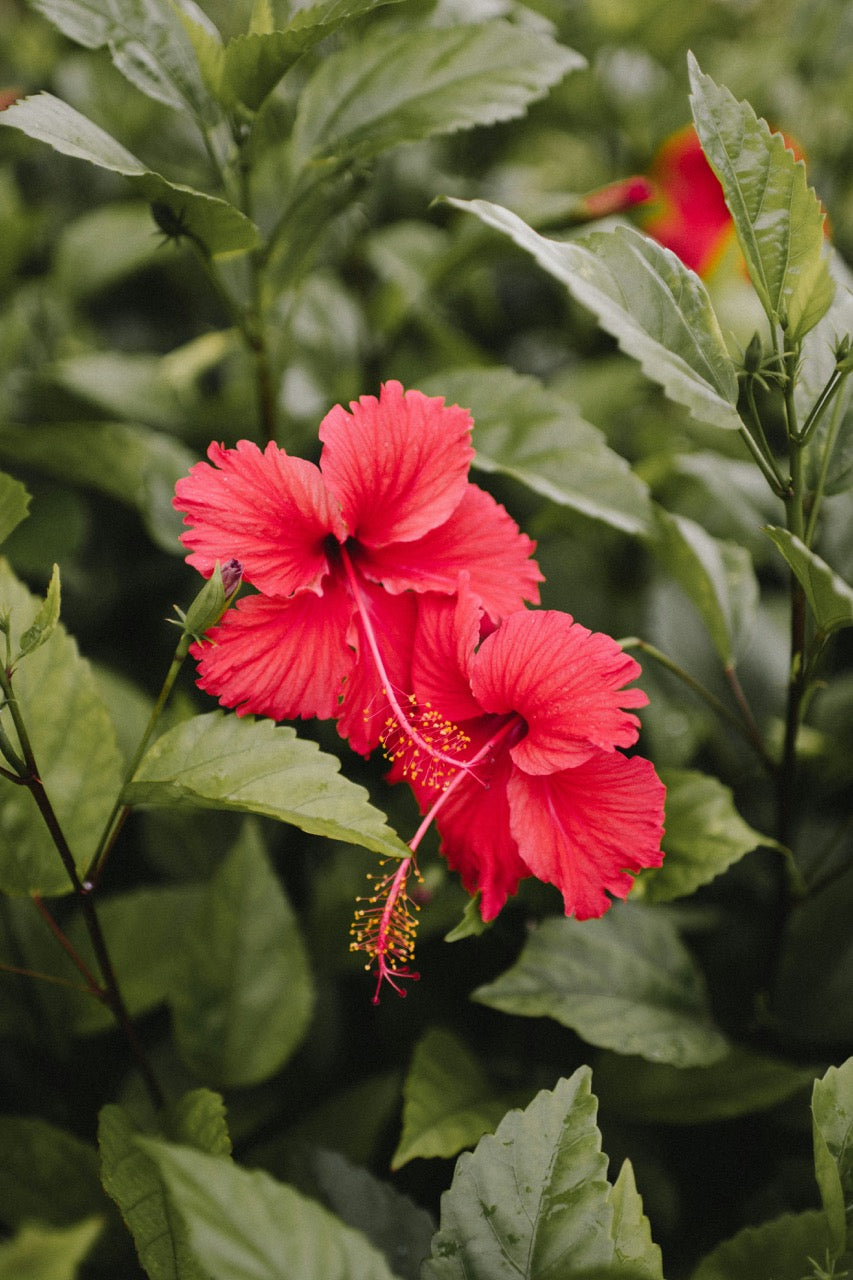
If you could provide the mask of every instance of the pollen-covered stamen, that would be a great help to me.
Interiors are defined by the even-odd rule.
[[[378,1004],[382,982],[387,981],[402,998],[408,993],[400,984],[404,980],[418,980],[419,974],[408,967],[413,958],[419,906],[408,894],[408,881],[411,874],[421,880],[413,856],[402,860],[394,872],[368,876],[373,885],[371,894],[357,899],[358,904],[350,930],[351,936],[350,950],[364,952],[368,957],[365,967],[368,971],[373,964],[377,964],[377,981],[372,1003]]]
[[[371,621],[352,562],[345,548],[341,547],[340,552],[354,600],[375,667],[382,684],[382,692],[393,714],[386,722],[385,729],[391,735],[394,726],[411,743],[412,747],[434,762],[453,771],[468,769],[468,762],[452,755],[454,733],[460,733],[457,727],[436,714],[434,723],[426,726],[426,735],[421,730],[420,715],[407,714],[403,707],[388,676]],[[410,709],[416,707],[415,699],[410,695],[408,700]],[[449,730],[447,736],[442,732],[445,727]]]
[[[443,790],[464,764],[463,754],[470,746],[470,737],[458,726],[443,716],[428,703],[420,707],[414,695],[409,695],[407,712],[404,724],[392,716],[387,717],[380,736],[380,742],[386,758],[393,763],[399,763],[403,776],[409,781],[418,781],[424,785]]]

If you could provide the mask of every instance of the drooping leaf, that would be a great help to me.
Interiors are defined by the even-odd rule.
[[[159,211],[161,225],[168,220],[173,229],[182,228],[182,234],[193,236],[212,255],[219,256],[246,252],[258,244],[258,231],[252,222],[234,206],[219,198],[170,181],[151,170],[96,124],[50,93],[43,92],[17,101],[0,115],[0,124],[15,128],[36,140],[45,142],[59,152],[122,175]]]
[[[286,27],[267,31],[256,30],[236,36],[225,46],[222,64],[222,91],[233,96],[253,110],[257,110],[280,79],[299,57],[350,20],[398,0],[323,0],[295,13]]]
[[[820,320],[831,304],[834,291],[823,232],[824,213],[814,191],[807,186],[804,163],[797,161],[780,134],[772,134],[764,120],[758,118],[752,108],[703,73],[693,56],[689,54],[689,71],[692,90],[691,103],[695,124],[704,151],[723,188],[752,282],[772,323],[784,323],[791,341],[797,341]]]
[[[638,1123],[688,1125],[724,1120],[768,1109],[807,1089],[814,1077],[813,1071],[733,1046],[724,1057],[707,1066],[681,1067],[613,1054],[602,1054],[596,1062],[596,1088],[603,1110]]]
[[[704,285],[676,256],[628,226],[591,234],[575,240],[558,242],[541,236],[509,210],[485,201],[452,199],[448,202],[479,217],[484,223],[504,233],[533,256],[540,266],[566,285],[574,298],[589,308],[626,353],[638,360],[647,376],[661,385],[669,398],[684,406],[697,421],[726,429],[739,429],[742,424],[736,409],[738,380]]]
[[[496,1096],[483,1069],[461,1040],[448,1030],[429,1029],[416,1046],[403,1089],[404,1100],[401,1137],[390,1164],[395,1170],[414,1158],[450,1157],[469,1146],[473,1146],[485,1132],[492,1132],[507,1110],[507,1101]]]
[[[611,1231],[614,1245],[614,1257],[606,1273],[615,1280],[663,1280],[663,1267],[661,1250],[652,1240],[650,1224],[643,1211],[642,1200],[637,1190],[632,1165],[627,1159],[623,1164],[609,1197],[613,1212]]]
[[[735,543],[715,539],[693,520],[669,513],[658,507],[656,511],[656,528],[647,545],[664,568],[686,593],[700,614],[716,651],[724,665],[733,666],[750,637],[758,603],[759,591],[750,555],[746,548]]]
[[[586,65],[582,56],[556,43],[550,35],[497,20],[418,29],[391,35],[380,29],[324,60],[300,97],[293,138],[299,164],[332,157],[341,160],[366,159],[399,144],[516,117],[568,72]]]
[[[87,661],[81,658],[75,644],[59,623],[48,640],[18,665],[12,683],[30,737],[40,777],[81,873],[94,852],[93,846],[111,810],[121,783],[121,761],[111,721]],[[0,890],[13,895],[59,895],[71,892],[71,884],[50,833],[29,789],[0,778],[0,802],[3,808],[3,828],[0,837]],[[17,581],[5,562],[0,561],[0,608],[11,612],[12,653],[19,649],[21,632],[28,626],[41,604]]]
[[[101,4],[93,4],[88,0],[32,0],[33,6],[70,38],[90,49],[107,46],[116,68],[133,84],[148,96],[178,110],[189,110],[203,126],[215,125],[220,117],[215,103],[206,89],[193,48],[179,15],[179,6],[166,0],[109,0]]]
[[[181,964],[181,950],[175,939],[181,939],[201,900],[203,889],[196,885],[166,885],[137,889],[105,898],[98,903],[98,914],[122,994],[130,1015],[137,1018],[164,1003],[173,987]],[[77,1034],[90,1034],[112,1027],[115,1019],[101,1002],[74,992],[68,1000]],[[77,952],[96,970],[96,964],[82,920],[73,920],[68,932]]]
[[[171,503],[176,481],[187,472],[195,460],[193,452],[173,438],[162,433],[124,423],[90,423],[46,424],[35,427],[0,426],[0,455],[36,467],[42,472],[104,493],[138,509],[156,545],[175,554],[183,553],[180,541],[181,519]]]
[[[841,1067],[830,1067],[822,1078],[815,1082],[812,1098],[813,1131],[815,1171],[826,1218],[831,1246],[836,1257],[853,1248],[853,1058],[849,1058]]]
[[[108,1104],[100,1112],[98,1132],[103,1186],[117,1204],[132,1235],[141,1264],[150,1280],[210,1280],[197,1258],[188,1243],[183,1222],[167,1198],[157,1166],[136,1143],[138,1129],[127,1113],[118,1105]]]
[[[269,863],[256,828],[248,823],[230,855],[215,873],[195,913],[185,922],[181,937],[181,952],[174,976],[171,997],[176,1042],[182,1058],[196,1075],[218,1085],[238,1087],[254,1084],[269,1077],[287,1061],[304,1036],[313,1007],[313,983],[295,915]]]
[[[768,527],[764,530],[777,547],[803,588],[815,617],[818,628],[823,632],[829,634],[836,630],[853,625],[853,588],[838,575],[829,565],[788,530],[776,527]]]
[[[13,1239],[0,1243],[0,1280],[76,1280],[79,1267],[90,1251],[103,1226],[99,1218],[88,1218],[70,1227],[58,1228],[37,1224],[25,1224]]]
[[[303,1280],[395,1280],[383,1256],[358,1232],[344,1225],[323,1207],[261,1171],[248,1171],[228,1161],[172,1144],[139,1139],[139,1146],[158,1171],[168,1190],[169,1200],[185,1225],[193,1255],[198,1259],[207,1280],[280,1280],[284,1271]]]
[[[364,789],[339,776],[340,761],[319,751],[316,743],[298,738],[293,728],[213,712],[194,717],[164,734],[149,750],[124,794],[125,803],[173,807],[209,807],[256,813],[289,823],[309,832],[344,841],[395,857],[406,857],[409,851],[384,822],[384,816],[368,802]]]
[[[660,775],[666,786],[665,857],[662,866],[640,872],[635,881],[634,897],[650,903],[670,901],[688,895],[700,886],[709,882],[746,854],[760,845],[775,847],[776,842],[751,828],[737,812],[731,790],[715,778],[693,770],[661,769]]]
[[[800,1280],[814,1274],[809,1260],[825,1261],[828,1239],[824,1215],[817,1211],[807,1211],[796,1215],[788,1214],[757,1227],[747,1227],[731,1239],[722,1243],[700,1262],[690,1280]]]
[[[19,645],[19,657],[24,657],[33,652],[49,639],[59,620],[61,601],[61,586],[58,566],[54,564],[50,581],[43,601],[39,607],[29,628],[21,634]]]
[[[590,1091],[590,1068],[582,1067],[569,1079],[560,1080],[553,1092],[541,1091],[524,1111],[510,1111],[493,1135],[483,1136],[475,1151],[459,1157],[450,1190],[442,1196],[440,1229],[433,1240],[431,1258],[423,1265],[422,1280],[493,1280],[500,1276],[515,1276],[530,1280],[571,1280],[606,1271],[613,1258],[611,1189],[606,1180],[607,1159],[600,1151],[600,1137],[595,1121],[596,1101]]]
[[[388,1182],[381,1181],[367,1170],[353,1165],[337,1152],[321,1150],[314,1153],[311,1166],[326,1204],[347,1225],[361,1231],[374,1246],[382,1251],[394,1273],[401,1280],[419,1280],[420,1264],[428,1254],[435,1225],[431,1216]]]
[[[81,1220],[98,1214],[105,1215],[109,1205],[99,1181],[97,1153],[94,1148],[77,1137],[39,1117],[1,1116],[0,1124],[0,1222],[14,1229],[29,1221],[38,1221],[56,1227],[70,1227]]]
[[[651,524],[652,514],[647,487],[619,454],[609,448],[602,433],[583,419],[575,407],[541,385],[535,378],[518,375],[508,368],[451,370],[426,381],[428,393],[443,395],[447,404],[457,403],[471,410],[475,425],[473,441],[477,453],[473,466],[484,471],[509,475],[543,497],[629,533],[644,532]]]
[[[6,473],[0,473],[0,545],[27,516],[30,500],[30,496],[22,483]]]
[[[590,1044],[683,1067],[705,1065],[720,1059],[728,1048],[724,1037],[713,1024],[708,1010],[703,979],[670,919],[660,910],[620,902],[602,918],[580,922],[564,918],[546,919],[531,935],[514,965],[496,980],[475,990],[472,998],[504,1012],[527,1017],[548,1016],[573,1029]]]

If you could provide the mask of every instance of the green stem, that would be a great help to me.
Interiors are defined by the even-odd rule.
[[[805,593],[792,572],[790,578],[791,617],[790,632],[790,662],[784,738],[777,792],[778,838],[784,845],[791,847],[794,807],[794,791],[797,769],[797,741],[801,716],[801,709],[806,686],[805,656],[806,628]],[[805,539],[803,446],[797,424],[793,395],[793,382],[796,366],[796,355],[788,358],[788,378],[786,386],[786,410],[789,447],[790,477],[785,497],[786,521],[788,531],[801,540]]]
[[[824,445],[819,474],[805,531],[804,540],[807,546],[811,546],[815,534],[820,508],[824,497],[830,462],[834,450],[841,424],[843,403],[839,395],[833,410],[833,415]]]
[[[134,755],[126,771],[112,810],[107,820],[85,875],[86,882],[97,886],[105,862],[130,811],[130,807],[123,803],[122,796],[126,787],[132,780],[149,744],[189,650],[191,637],[185,634],[181,636],[168,671],[155,704]]]
[[[847,372],[842,372],[836,369],[830,377],[808,415],[798,437],[801,444],[807,444],[816,429],[830,401],[840,390],[847,376]]]
[[[745,425],[741,426],[741,434],[754,458],[776,496],[783,497],[785,490],[785,483],[779,471],[768,442],[755,399],[753,380],[747,377],[746,384],[746,395],[750,418],[755,434],[751,433]]]
[[[733,727],[755,751],[770,774],[775,775],[777,767],[775,761],[769,756],[752,717],[751,713],[742,720],[714,694],[664,653],[649,643],[637,637],[629,637],[618,642],[623,649],[636,648],[647,654],[677,677],[695,693],[720,717]]]

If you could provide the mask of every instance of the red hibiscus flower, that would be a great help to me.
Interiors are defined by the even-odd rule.
[[[482,611],[463,581],[457,600],[429,596],[421,599],[413,659],[413,688],[422,721],[439,726],[438,743],[455,737],[459,770],[422,768],[422,756],[406,748],[402,736],[395,739],[393,778],[408,777],[421,806],[434,819],[442,840],[442,851],[471,894],[480,891],[482,918],[492,920],[523,877],[531,875],[559,887],[567,913],[581,919],[603,915],[614,897],[625,898],[633,883],[633,871],[661,864],[664,788],[649,761],[620,753],[637,740],[639,721],[630,710],[648,702],[642,690],[623,687],[639,675],[640,666],[609,637],[590,632],[564,613],[519,611],[506,618],[480,642]]]
[[[291,456],[272,443],[263,451],[246,440],[231,449],[212,443],[207,458],[178,483],[174,503],[191,529],[183,535],[189,562],[207,577],[218,561],[237,560],[256,593],[242,599],[192,652],[199,662],[199,685],[239,712],[281,718],[338,716],[340,732],[364,753],[376,745],[387,710],[384,693],[398,712],[394,689],[410,689],[409,667],[416,616],[416,592],[453,593],[464,568],[485,613],[494,620],[538,598],[539,569],[530,558],[534,545],[490,496],[469,482],[471,416],[464,410],[388,381],[377,399],[366,395],[346,409],[338,405],[324,419],[318,432],[323,445],[319,465]]]

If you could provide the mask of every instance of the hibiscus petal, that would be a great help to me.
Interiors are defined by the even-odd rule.
[[[411,663],[417,617],[417,601],[413,595],[393,596],[365,581],[360,586],[360,593],[370,627],[382,661],[383,673],[379,672],[365,632],[365,624],[358,613],[354,614],[349,631],[348,640],[356,655],[354,665],[346,681],[338,726],[339,735],[348,739],[353,750],[366,755],[379,745],[381,735],[392,712],[385,691],[388,686],[405,709],[410,709],[409,696],[412,688]]]
[[[328,576],[322,597],[307,592],[285,599],[254,595],[239,600],[236,608],[227,612],[219,625],[208,633],[208,640],[190,650],[198,660],[198,685],[218,698],[222,706],[235,707],[239,715],[252,713],[278,719],[319,717],[328,719],[338,712],[343,680],[350,674],[355,657],[345,640],[353,603],[344,585]]]
[[[599,748],[627,747],[637,741],[639,719],[622,708],[644,706],[649,699],[641,690],[620,688],[640,674],[640,666],[607,635],[593,633],[575,622],[566,614],[554,611],[526,612],[511,614],[482,644],[473,663],[472,691],[485,711],[502,714],[515,710],[527,724],[527,734],[511,748],[516,765],[530,774],[544,774],[581,763]]]
[[[469,483],[457,508],[447,520],[417,541],[390,545],[368,552],[361,561],[362,572],[396,592],[411,588],[417,592],[434,591],[451,594],[456,591],[460,572],[468,571],[472,590],[479,598],[485,611],[496,619],[522,608],[526,600],[538,604],[541,572],[531,556],[536,544],[519,531],[517,524],[491,495]]]
[[[467,411],[416,391],[405,392],[398,382],[390,381],[381,388],[379,399],[367,395],[350,404],[351,415],[340,405],[331,410],[320,425],[319,434],[324,444],[320,465],[326,484],[339,500],[343,516],[353,537],[364,547],[380,547],[388,543],[416,539],[446,520],[463,497],[473,450],[470,444],[471,418]]]
[[[634,883],[632,873],[642,868],[660,865],[665,790],[650,762],[638,757],[627,758],[616,752],[599,752],[579,766],[545,776],[532,777],[515,768],[508,783],[510,826],[528,870],[540,879],[556,885],[563,895],[566,913],[581,920],[600,916],[612,905],[610,895],[624,899]]]
[[[459,583],[459,594],[455,597],[430,593],[417,597],[419,604],[417,629],[412,660],[412,686],[419,703],[437,708],[447,719],[455,722],[480,717],[483,712],[470,690],[470,669],[476,645],[479,641],[482,611],[478,601],[471,591],[468,575],[462,574]]]
[[[325,487],[319,469],[310,462],[289,456],[271,442],[263,453],[254,443],[242,440],[231,450],[213,442],[207,452],[212,465],[200,461],[176,486],[175,508],[186,513],[184,522],[192,527],[181,539],[190,552],[187,561],[207,577],[216,563],[235,558],[241,563],[245,579],[269,595],[289,596],[293,591],[309,589],[319,593],[321,580],[330,571],[324,544],[329,535],[342,542],[347,535],[335,500]]]

